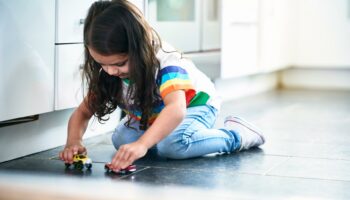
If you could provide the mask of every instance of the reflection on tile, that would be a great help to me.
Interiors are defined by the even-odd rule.
[[[156,167],[178,169],[187,169],[203,171],[224,171],[228,173],[242,173],[263,174],[270,169],[286,160],[286,157],[274,156],[266,156],[261,149],[251,149],[253,150],[226,155],[209,156],[184,160],[177,160],[165,159],[161,160],[149,159],[142,159],[136,162],[136,164],[140,165]]]
[[[27,158],[40,159],[53,159],[57,157],[58,159],[59,152],[63,150],[63,147],[59,147],[45,151],[37,153],[27,156],[26,156]]]
[[[236,174],[213,170],[211,171],[202,171],[187,169],[159,168],[150,168],[133,175],[133,177],[126,177],[123,179],[141,183],[166,187],[177,185],[197,187],[207,190],[213,190],[215,189],[225,191],[231,193],[232,198],[237,194],[248,194],[253,195],[262,199],[304,199],[346,199],[350,197],[350,191],[346,190],[350,186],[350,182],[342,182],[323,180],[302,179],[267,176],[244,174]]]
[[[121,174],[107,173],[104,168],[104,163],[94,163],[90,170],[85,168],[82,170],[75,169],[71,165],[68,169],[63,162],[59,160],[48,160],[28,158],[24,158],[18,161],[12,162],[4,163],[0,165],[0,171],[19,171],[27,173],[42,174],[42,175],[49,174],[70,177],[70,176],[75,177],[79,177],[100,178],[107,177],[109,178],[118,179],[131,174]],[[136,172],[132,172],[137,174],[137,172],[145,169],[145,167],[139,166]]]
[[[293,157],[282,164],[269,172],[268,175],[283,176],[291,177],[310,178],[330,180],[350,181],[350,172],[349,168],[350,164],[350,161],[344,160],[317,159],[311,158],[303,158]]]
[[[335,155],[335,158],[340,159],[342,159],[350,161],[350,146],[348,145],[337,145],[337,146],[332,152],[333,155]]]
[[[265,154],[270,155],[301,157],[322,158],[339,158],[338,154],[334,154],[334,151],[337,147],[337,145],[329,144],[314,143],[310,142],[309,143],[305,142],[304,143],[298,142],[293,142],[282,140],[275,140],[271,141],[271,140],[265,144],[263,148],[264,148],[264,150]]]
[[[99,168],[94,165],[92,169],[90,170],[77,170],[72,168],[70,169],[66,169],[65,165],[62,161],[58,160],[50,160],[38,159],[28,158],[24,158],[16,162],[11,162],[3,164],[0,167],[1,170],[18,171],[26,172],[29,173],[33,173],[44,174],[46,173],[58,175],[74,176],[81,177],[98,177],[98,174],[102,172]]]

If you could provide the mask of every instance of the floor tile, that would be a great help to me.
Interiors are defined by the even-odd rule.
[[[184,169],[185,170],[189,169],[194,170],[206,172],[220,171],[230,173],[242,173],[259,174],[263,174],[268,171],[275,166],[283,163],[286,159],[285,157],[275,156],[269,156],[265,155],[261,149],[252,149],[252,150],[243,152],[226,155],[211,155],[203,157],[184,160],[158,159],[159,160],[151,159],[142,159],[135,162],[138,165],[154,167],[161,168]]]
[[[207,190],[216,189],[230,196],[257,196],[261,199],[350,199],[350,148],[348,144],[350,140],[349,128],[350,120],[350,92],[282,90],[278,90],[224,103],[217,121],[214,127],[222,127],[225,116],[230,114],[242,117],[256,125],[263,130],[267,142],[259,148],[227,155],[209,155],[204,157],[182,160],[175,160],[159,157],[156,151],[151,151],[143,158],[135,162],[139,169],[134,173],[123,176],[112,174],[106,174],[103,167],[105,162],[110,162],[116,151],[111,142],[111,133],[83,140],[88,150],[88,155],[94,162],[92,170],[88,173],[72,170],[66,170],[62,162],[58,160],[58,152],[64,148],[60,147],[12,161],[0,164],[0,172],[8,170],[42,174],[43,173],[61,176],[92,178],[97,178],[108,181],[123,181],[168,188],[174,186],[184,186],[200,188]]]
[[[337,145],[337,146],[332,152],[332,153],[336,159],[341,159],[350,161],[350,146],[348,145]]]
[[[64,146],[55,148],[45,151],[33,154],[26,156],[26,158],[39,159],[52,159],[56,157],[58,158],[59,152],[62,151],[63,147]]]
[[[82,170],[74,169],[73,165],[67,169],[63,162],[59,160],[36,159],[30,158],[23,158],[23,159],[13,162],[4,163],[0,165],[0,170],[3,171],[11,171],[9,172],[19,171],[27,173],[44,174],[71,176],[76,177],[101,178],[106,177],[115,179],[119,179],[127,175],[122,175],[111,173],[106,173],[104,168],[104,164],[100,163],[94,163],[91,169],[89,170],[85,168]],[[142,170],[146,168],[141,166],[136,170]],[[134,172],[135,173],[138,171]]]
[[[350,161],[345,160],[323,159],[307,158],[291,157],[289,160],[283,163],[272,170],[267,175],[282,176],[291,177],[308,178],[329,180],[350,181]]]
[[[303,157],[318,158],[339,159],[340,157],[339,155],[334,153],[336,151],[334,150],[338,148],[338,145],[332,144],[327,144],[308,142],[310,143],[304,142],[293,142],[282,140],[269,140],[263,147],[265,154],[270,155],[282,156]]]
[[[207,190],[221,190],[231,194],[231,197],[242,194],[252,195],[261,199],[346,199],[350,197],[350,191],[346,189],[350,186],[350,182],[343,182],[323,180],[317,180],[298,178],[290,178],[267,176],[244,174],[237,174],[218,171],[201,171],[189,169],[157,168],[149,168],[131,176],[123,178],[127,180],[129,179],[135,182],[164,187],[169,187],[178,185],[185,186],[198,187]]]
[[[85,177],[90,176],[88,177],[98,176],[96,172],[96,169],[94,172],[90,170],[82,170],[66,169],[66,168],[63,162],[58,160],[38,159],[28,158],[24,158],[16,162],[2,164],[0,167],[0,171],[1,170],[20,171],[29,173],[33,173],[44,174],[46,173],[58,175],[77,176]]]

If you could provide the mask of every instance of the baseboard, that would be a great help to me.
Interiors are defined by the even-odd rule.
[[[277,72],[272,72],[270,73],[258,74],[247,76],[237,78],[223,79],[216,79],[215,84],[216,88],[223,101],[228,101],[248,96],[254,95],[275,89],[279,83],[279,78]]]
[[[68,110],[57,111],[40,115],[38,120],[34,121],[0,128],[0,151],[2,152],[0,155],[0,162],[6,161],[43,151],[63,145],[66,143],[67,133],[67,127],[68,121],[73,109],[66,109]],[[99,124],[97,120],[93,119],[90,122],[84,137],[84,139],[106,133],[112,131],[119,122],[120,110],[116,110],[110,117],[110,120],[103,124]]]
[[[295,89],[315,89],[338,90],[350,90],[350,68],[309,68],[293,67],[280,72],[280,87],[288,89],[288,88]]]

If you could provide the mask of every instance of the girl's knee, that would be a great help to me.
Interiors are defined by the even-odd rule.
[[[125,119],[124,118],[116,128],[112,135],[112,142],[115,148],[118,149],[121,145],[131,143],[136,141],[143,133],[145,132],[137,129],[130,128],[124,125],[125,121]]]
[[[189,157],[186,153],[186,149],[187,151],[188,147],[190,145],[182,140],[177,141],[166,138],[165,139],[158,143],[157,145],[157,149],[158,155],[164,157],[174,159],[184,159]]]
[[[117,132],[114,132],[112,135],[112,144],[114,145],[115,149],[120,149],[118,148],[122,145],[121,140]]]

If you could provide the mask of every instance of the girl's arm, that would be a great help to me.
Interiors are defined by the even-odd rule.
[[[171,93],[167,95],[164,99],[165,106],[164,108],[154,122],[142,136],[140,137],[139,142],[144,145],[149,149],[171,133],[182,121],[186,114],[186,99],[184,90],[179,90]]]
[[[64,161],[68,163],[72,163],[73,161],[73,155],[80,153],[84,153],[87,151],[86,150],[82,143],[82,138],[85,132],[88,125],[89,120],[92,116],[93,114],[88,108],[86,102],[87,104],[87,99],[86,97],[83,101],[73,113],[70,118],[68,124],[68,135],[66,145],[64,149],[64,150],[59,153],[59,157]]]
[[[146,131],[136,142],[124,145],[121,146],[112,161],[112,168],[117,171],[126,167],[131,164],[136,160],[144,156],[147,152],[147,150],[156,144],[171,133],[182,121],[186,114],[186,103],[185,92],[182,90],[177,90],[166,95],[164,99],[165,106],[156,119],[153,123]]]

